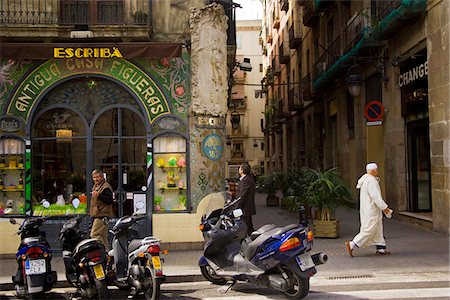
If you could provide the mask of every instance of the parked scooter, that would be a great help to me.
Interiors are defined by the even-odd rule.
[[[273,224],[264,225],[246,238],[247,227],[244,221],[240,218],[243,214],[241,209],[233,209],[233,207],[241,198],[225,204],[223,209],[216,210],[202,217],[200,229],[206,242],[204,249],[204,255],[200,258],[199,263],[202,275],[208,280],[215,284],[224,285],[230,281],[229,290],[238,280],[266,286],[282,292],[288,299],[302,299],[309,293],[309,280],[316,272],[315,266],[327,262],[327,256],[324,252],[310,255],[313,243],[313,235],[307,226],[305,209],[300,210],[300,224],[293,224],[282,227],[277,227]]]
[[[112,248],[109,252],[109,255],[112,259],[108,269],[113,275],[113,280],[115,285],[122,289],[132,289],[128,298],[132,298],[140,293],[144,294],[147,300],[151,300],[158,299],[160,295],[160,285],[166,279],[163,274],[162,265],[160,257],[160,240],[152,235],[139,240],[137,231],[132,228],[137,222],[146,216],[135,214],[130,216],[125,216],[119,219],[110,231],[113,236],[112,243]]]
[[[12,280],[15,286],[17,297],[21,298],[28,296],[39,296],[43,293],[51,290],[57,281],[57,273],[51,269],[52,252],[44,232],[40,230],[40,226],[46,221],[46,217],[29,217],[24,220],[17,233],[21,238],[21,242],[16,257],[18,268],[16,275],[12,275]],[[17,224],[16,220],[11,217],[10,224]]]
[[[106,253],[105,248],[101,241],[97,239],[86,239],[86,237],[79,227],[81,222],[86,216],[77,216],[66,221],[61,230],[59,238],[61,243],[63,256],[66,272],[66,278],[77,290],[83,298],[110,299],[109,292],[107,288],[106,273]]]

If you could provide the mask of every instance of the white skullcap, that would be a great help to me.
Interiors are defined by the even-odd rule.
[[[378,169],[378,167],[376,163],[370,163],[366,165],[366,170],[367,172],[373,170]]]

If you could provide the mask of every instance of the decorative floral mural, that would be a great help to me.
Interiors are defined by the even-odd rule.
[[[29,71],[32,66],[32,60],[20,60],[12,59],[0,58],[0,107],[3,112],[4,106],[10,94],[13,90],[13,88],[23,75]]]
[[[186,121],[187,119],[187,114],[191,96],[190,87],[190,67],[189,54],[184,51],[182,57],[178,58],[163,58],[156,60],[144,60],[144,59],[135,61],[138,63],[151,75],[164,91],[167,98],[172,100],[171,101],[173,113],[177,114],[182,119]]]

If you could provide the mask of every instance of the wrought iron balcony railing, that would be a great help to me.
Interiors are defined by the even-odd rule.
[[[302,38],[301,26],[300,21],[294,21],[290,27],[289,30],[289,45],[291,49],[295,49],[296,48],[301,44]]]
[[[61,25],[149,25],[151,13],[151,1],[147,0],[31,0],[27,1],[19,0],[0,0],[0,24],[35,24],[52,25],[56,24]]]

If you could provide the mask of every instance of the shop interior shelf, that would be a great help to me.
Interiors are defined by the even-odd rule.
[[[186,168],[186,166],[166,166],[162,167],[158,167],[163,169],[166,168]]]
[[[14,188],[15,189],[11,188],[3,188],[5,189],[0,189],[0,191],[7,192],[24,192],[24,189],[20,189]]]
[[[25,170],[25,168],[23,167],[0,167],[0,170]]]
[[[177,187],[164,187],[164,189],[169,190],[179,190],[181,189]],[[182,190],[186,190],[186,187],[182,187],[184,188],[181,188]]]

